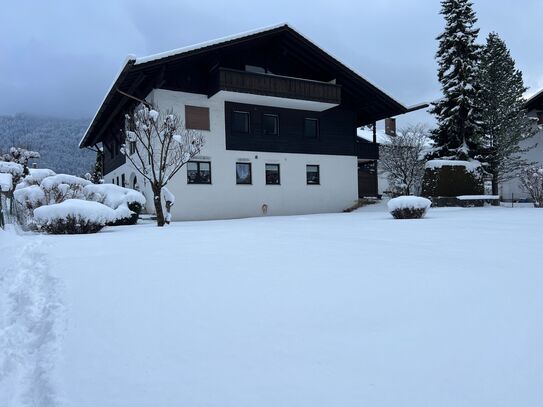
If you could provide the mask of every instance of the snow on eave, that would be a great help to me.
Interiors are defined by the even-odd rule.
[[[120,69],[115,76],[113,81],[109,87],[105,95],[89,125],[85,131],[83,136],[79,143],[79,148],[83,148],[82,144],[86,141],[87,136],[93,126],[93,125],[104,105],[106,101],[110,95],[118,80],[127,67],[131,62],[133,63],[136,59],[135,55],[129,54],[125,59]]]
[[[136,58],[134,66],[162,59],[173,56],[181,55],[188,52],[193,51],[215,45],[217,45],[258,34],[270,31],[283,27],[289,27],[287,23],[278,24],[244,32],[207,41],[163,52],[150,55],[144,57]]]

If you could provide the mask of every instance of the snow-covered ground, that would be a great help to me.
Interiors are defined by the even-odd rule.
[[[151,224],[110,228],[94,235],[62,236],[17,235],[0,231],[0,406],[138,407],[143,406],[215,406],[219,407],[336,406],[538,406],[543,404],[543,272],[541,257],[543,210],[527,208],[430,209],[425,220],[393,220],[382,205],[373,205],[352,213],[217,221],[176,223],[160,230]]]

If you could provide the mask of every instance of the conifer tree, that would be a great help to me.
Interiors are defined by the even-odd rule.
[[[477,72],[480,52],[480,47],[476,43],[479,29],[473,28],[477,20],[470,0],[442,0],[441,5],[441,14],[445,17],[446,24],[444,32],[438,36],[439,46],[436,56],[439,65],[438,78],[442,88],[443,98],[433,104],[432,112],[437,116],[438,128],[431,132],[435,147],[430,158],[443,158],[463,160],[473,158],[478,154],[480,129],[477,109],[474,108],[479,87],[477,83],[478,76]]]
[[[518,175],[519,171],[529,163],[523,157],[523,153],[532,148],[528,139],[534,135],[537,130],[535,124],[528,118],[525,110],[523,95],[527,89],[523,82],[522,72],[515,67],[515,63],[504,41],[495,33],[490,33],[482,51],[479,71],[481,88],[478,99],[478,109],[480,113],[484,149],[483,160],[486,164],[486,169],[493,177],[493,194],[497,195],[499,184]]]

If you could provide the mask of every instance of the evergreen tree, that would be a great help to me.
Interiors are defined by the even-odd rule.
[[[473,27],[477,20],[470,0],[443,0],[441,12],[445,19],[446,25],[444,32],[438,36],[439,46],[436,56],[439,65],[438,78],[442,86],[443,98],[433,104],[432,112],[437,116],[438,128],[431,133],[435,146],[430,158],[446,158],[463,160],[474,157],[478,154],[479,144],[479,122],[477,110],[474,108],[479,87],[477,83],[480,48],[476,43],[479,30]]]
[[[481,89],[478,100],[478,109],[481,115],[481,122],[484,150],[484,161],[486,165],[486,169],[493,177],[493,194],[497,195],[499,184],[518,175],[519,171],[529,163],[523,157],[523,153],[532,148],[528,142],[522,143],[533,136],[537,129],[525,112],[523,94],[527,89],[524,85],[521,71],[516,69],[514,61],[506,45],[496,33],[490,33],[482,52],[479,72]]]
[[[95,184],[99,184],[103,182],[102,177],[103,179],[103,152],[101,149],[97,149],[96,152],[96,160],[93,171],[91,177],[91,181]]]

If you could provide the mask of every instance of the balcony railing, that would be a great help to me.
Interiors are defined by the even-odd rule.
[[[225,91],[245,93],[267,96],[304,100],[332,104],[341,104],[341,88],[338,84],[266,74],[235,70],[226,68],[218,68],[211,72],[210,89],[209,97],[220,91]]]
[[[356,154],[359,159],[370,159],[375,160],[379,159],[379,144],[370,142],[356,141]]]

